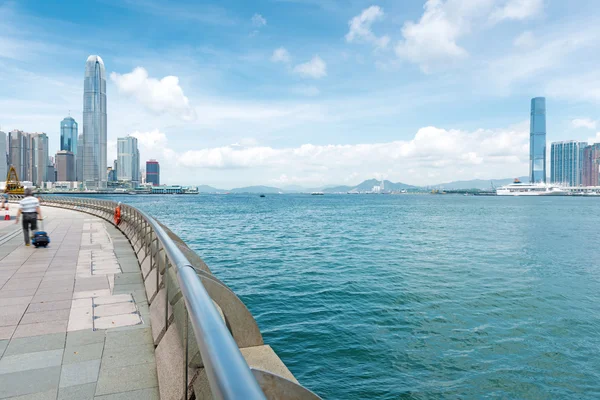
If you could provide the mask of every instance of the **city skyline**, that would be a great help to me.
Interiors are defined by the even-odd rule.
[[[34,0],[0,5],[1,20],[31,27],[27,30],[0,29],[0,43],[15,43],[27,51],[19,54],[0,44],[0,123],[3,130],[47,131],[51,142],[51,155],[58,151],[57,126],[70,109],[74,119],[83,125],[81,62],[90,54],[100,54],[106,65],[108,163],[116,157],[117,137],[137,136],[142,159],[160,159],[163,182],[189,184],[203,183],[231,187],[256,184],[315,187],[331,184],[356,183],[372,177],[423,185],[472,178],[488,179],[527,175],[529,160],[528,100],[538,95],[546,98],[551,110],[547,118],[547,143],[560,140],[597,141],[598,100],[593,56],[599,34],[595,22],[600,14],[592,2],[580,1],[566,13],[564,4],[547,1],[423,1],[406,4],[389,1],[316,2],[304,1],[258,1],[250,5],[239,2],[203,6],[181,2],[164,5],[152,0],[134,1],[125,5],[110,1],[95,5],[75,3],[54,9]],[[90,21],[90,8],[100,7],[107,18]],[[451,29],[449,35],[429,23],[434,16]],[[77,33],[91,27],[84,43],[77,41]],[[140,27],[161,26],[160,31],[145,30],[140,36]],[[128,25],[114,22],[116,14]],[[457,7],[465,12],[457,19]]]

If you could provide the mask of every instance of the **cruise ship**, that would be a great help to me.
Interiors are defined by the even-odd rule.
[[[533,196],[556,195],[568,195],[571,193],[560,186],[542,183],[536,183],[532,184],[528,183],[523,183],[516,179],[514,183],[497,188],[496,194],[500,196]]]

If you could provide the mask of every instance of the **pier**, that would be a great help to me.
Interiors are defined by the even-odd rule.
[[[104,200],[41,196],[45,228],[52,241],[48,248],[24,247],[21,227],[10,221],[0,221],[0,399],[187,399],[193,396],[197,399],[319,399],[316,395],[299,384],[285,365],[263,339],[255,320],[240,300],[177,235],[145,213],[131,206],[121,205],[121,219],[116,225],[113,217],[116,203]],[[12,196],[11,212],[14,217],[19,196]]]

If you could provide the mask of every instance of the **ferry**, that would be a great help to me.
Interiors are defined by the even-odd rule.
[[[496,193],[499,196],[539,196],[556,195],[563,196],[571,193],[560,186],[542,183],[536,183],[530,184],[521,182],[515,178],[515,182],[511,184],[497,188]]]

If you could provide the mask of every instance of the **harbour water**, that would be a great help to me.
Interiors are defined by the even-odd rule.
[[[267,343],[271,345],[300,382],[326,399],[400,399],[456,398],[591,399],[600,396],[600,199],[565,197],[492,197],[412,195],[387,196],[311,195],[204,195],[196,196],[103,196],[135,205],[164,222],[202,256],[214,272],[238,294],[256,318]]]

